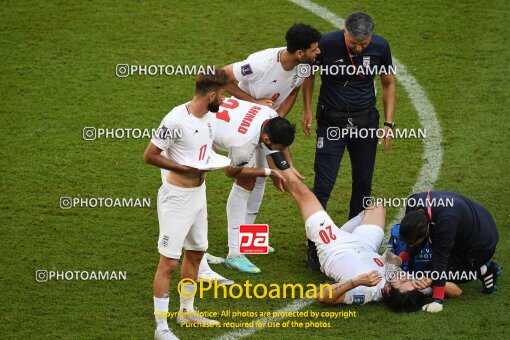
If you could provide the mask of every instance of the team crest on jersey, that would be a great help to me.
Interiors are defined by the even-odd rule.
[[[161,139],[165,139],[166,137],[166,136],[168,129],[165,125],[161,125],[163,126],[161,127],[156,135],[157,137],[155,138]]]
[[[254,73],[253,72],[251,68],[250,64],[246,64],[241,66],[241,74],[244,76]]]
[[[165,248],[168,246],[169,236],[165,235],[164,235],[162,239],[162,247],[166,247]]]
[[[369,67],[370,65],[370,56],[364,56],[363,59],[363,67]]]
[[[212,139],[213,139],[212,127],[210,122],[207,123],[207,124],[209,132],[209,138]]]
[[[298,82],[299,78],[298,74],[294,74],[293,79],[291,85],[291,87],[295,88]]]
[[[323,147],[324,141],[324,137],[318,137],[317,142],[317,148],[319,149]]]
[[[363,295],[354,295],[353,298],[353,300],[352,304],[360,304],[358,305],[364,304],[365,300],[365,296]]]

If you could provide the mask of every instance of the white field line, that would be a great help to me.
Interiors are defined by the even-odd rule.
[[[408,73],[407,69],[397,58],[393,58],[393,62],[396,67],[396,77],[405,89],[411,101],[417,112],[421,127],[427,131],[427,138],[423,140],[424,144],[423,164],[418,176],[418,178],[411,191],[413,193],[432,189],[438,177],[442,162],[443,153],[441,144],[442,138],[440,125],[437,119],[436,112],[415,77]],[[342,28],[344,24],[344,20],[325,8],[307,0],[288,0],[291,2],[313,13],[332,24],[335,28]],[[223,335],[217,338],[219,340],[226,340],[237,339],[249,336],[261,329],[253,327],[234,330]],[[298,299],[278,311],[281,312],[290,312],[297,311],[313,303],[313,300],[305,299]],[[401,207],[394,219],[388,226],[392,226],[399,221],[403,216],[405,211],[405,207]],[[280,321],[287,318],[271,318],[267,317],[255,320],[263,323]]]

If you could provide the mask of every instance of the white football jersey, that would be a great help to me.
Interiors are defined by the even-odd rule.
[[[221,105],[219,110],[215,115],[216,119],[214,125],[215,129],[214,138],[214,142],[216,147],[221,150],[229,150],[230,147],[235,147],[244,145],[248,143],[259,144],[261,126],[268,120],[278,116],[278,114],[273,109],[266,106],[255,104],[232,97],[226,99]]]
[[[251,54],[246,60],[239,62],[233,63],[233,72],[235,77],[239,82],[238,87],[254,98],[258,99],[269,98],[273,100],[273,106],[275,109],[279,108],[283,101],[287,98],[294,88],[299,86],[304,82],[304,78],[298,77],[297,70],[297,66],[293,69],[289,71],[285,71],[280,62],[281,54],[286,48],[282,47],[280,48],[273,48],[264,50]]]
[[[158,134],[151,139],[151,142],[159,148],[163,150],[161,155],[182,165],[194,166],[206,164],[210,154],[213,143],[214,129],[214,113],[209,112],[201,118],[194,117],[189,110],[189,102],[176,107],[167,114],[162,121],[158,129]],[[165,169],[160,169],[163,183],[169,171]]]
[[[359,286],[347,292],[344,297],[344,304],[365,304],[371,302],[382,301],[382,290],[386,284],[385,276],[387,268],[382,261],[382,257],[378,253],[364,252],[357,253],[353,252],[345,255],[349,258],[343,258],[343,263],[351,268],[352,272],[352,278],[375,270],[381,275],[382,279],[376,286],[369,287],[365,286]]]

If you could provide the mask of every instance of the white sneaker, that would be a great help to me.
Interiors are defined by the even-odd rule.
[[[199,273],[198,275],[197,282],[200,282],[201,279],[207,279],[213,282],[216,278],[217,280],[218,284],[230,285],[234,284],[234,281],[226,278],[217,273],[212,270],[210,270],[203,273]]]
[[[197,324],[214,326],[218,326],[220,325],[219,321],[206,318],[202,316],[201,316],[195,311],[188,312],[184,309],[183,311],[179,313],[176,319],[177,319],[177,323],[181,326],[188,323],[193,323]]]
[[[179,340],[171,331],[171,330],[167,328],[168,329],[158,330],[156,329],[154,336],[155,340]]]
[[[225,258],[215,256],[208,253],[205,254],[208,263],[211,264],[220,264],[225,262]]]

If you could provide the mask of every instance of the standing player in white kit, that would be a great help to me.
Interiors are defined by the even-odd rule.
[[[285,38],[288,46],[268,49],[251,54],[246,60],[227,65],[224,69],[230,81],[225,90],[237,98],[254,103],[271,107],[282,117],[286,116],[293,106],[304,78],[299,77],[297,70],[299,64],[312,64],[319,53],[318,42],[321,37],[321,33],[309,25],[301,24],[294,24],[287,32]],[[242,224],[253,224],[257,215],[264,195],[266,177],[251,177],[245,178],[237,177],[227,201],[227,212],[229,235]],[[254,265],[244,256],[240,256],[238,248],[229,246],[229,252],[226,262],[229,267],[248,273],[259,273],[260,269]]]
[[[169,285],[172,274],[177,268],[183,246],[185,253],[181,268],[181,279],[188,278],[196,281],[200,262],[208,246],[207,234],[208,230],[205,179],[207,172],[197,169],[205,166],[212,154],[215,117],[213,112],[217,112],[223,99],[226,80],[224,72],[220,70],[213,75],[201,75],[197,77],[195,95],[190,102],[177,106],[165,116],[158,130],[158,136],[152,139],[144,154],[144,161],[161,168],[163,176],[163,184],[159,190],[157,203],[158,217],[160,228],[158,244],[160,258],[154,281],[154,308],[157,327],[155,333],[155,339],[177,339],[169,329],[167,322],[167,315],[169,304]],[[186,312],[184,316],[179,316],[176,321],[181,325],[185,323],[196,323],[216,325],[218,321],[208,319],[194,313],[193,284],[182,284],[181,290],[189,293],[189,297],[180,296],[180,312]],[[173,139],[179,130],[181,138]]]

